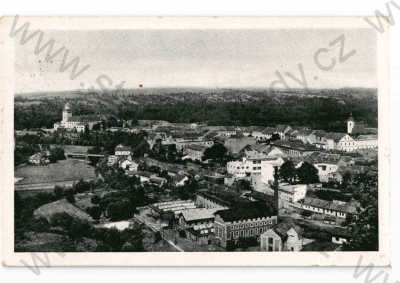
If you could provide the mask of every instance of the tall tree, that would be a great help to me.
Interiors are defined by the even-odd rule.
[[[313,165],[307,162],[303,162],[301,166],[296,170],[297,175],[300,182],[306,184],[318,183],[319,182],[318,171]]]
[[[296,169],[293,162],[290,160],[286,160],[282,165],[279,170],[279,176],[285,181],[289,183],[293,183],[295,181],[296,177]]]
[[[204,153],[204,160],[211,159],[215,161],[221,161],[225,158],[227,153],[227,149],[223,144],[219,143],[215,143],[214,145],[206,149]]]

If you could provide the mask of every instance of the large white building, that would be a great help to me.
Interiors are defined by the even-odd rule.
[[[62,112],[62,118],[61,122],[54,123],[53,129],[54,128],[55,130],[62,129],[71,130],[75,130],[78,132],[84,132],[86,127],[90,129],[92,129],[94,125],[101,122],[99,118],[92,115],[78,116],[73,116],[71,108],[69,104],[70,103],[66,103]]]
[[[292,203],[297,202],[304,199],[306,197],[307,189],[307,185],[303,184],[289,185],[291,184],[281,184],[279,187],[279,199],[288,202]]]
[[[241,160],[231,161],[227,163],[227,173],[231,174],[235,177],[239,178],[255,176],[260,176],[263,183],[267,183],[274,180],[274,167],[280,167],[285,161],[281,158],[244,158]]]

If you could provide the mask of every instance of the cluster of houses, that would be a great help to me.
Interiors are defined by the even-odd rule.
[[[315,185],[281,183],[276,190],[276,201],[272,207],[263,201],[252,196],[243,201],[242,196],[231,192],[230,188],[237,180],[249,180],[254,193],[259,192],[265,197],[275,196],[275,189],[273,185],[275,168],[279,168],[286,160],[291,160],[297,169],[305,162],[315,166],[320,183],[341,182],[346,171],[358,172],[363,169],[359,163],[360,155],[354,153],[367,149],[374,152],[377,148],[377,136],[373,129],[355,123],[351,116],[347,122],[347,133],[332,133],[300,127],[281,125],[261,129],[257,127],[233,127],[209,126],[202,124],[171,123],[163,121],[139,121],[138,126],[132,127],[128,131],[147,131],[146,139],[152,149],[156,144],[167,145],[175,145],[176,149],[182,153],[181,158],[204,163],[204,151],[216,143],[223,144],[233,159],[226,164],[221,173],[224,189],[214,191],[207,189],[197,192],[195,201],[186,201],[176,200],[151,205],[152,210],[159,214],[172,213],[180,229],[185,231],[188,238],[200,245],[206,245],[213,241],[226,248],[232,243],[236,243],[241,239],[256,238],[262,251],[300,251],[308,240],[303,236],[303,228],[290,221],[282,221],[279,216],[279,210],[289,210],[305,217],[303,212],[318,216],[312,220],[320,219],[325,224],[338,225],[351,216],[357,216],[357,204],[337,201],[328,201],[308,196],[308,189],[319,187]],[[139,171],[139,161],[132,160],[130,148],[119,144],[115,149],[115,154],[108,157],[108,164],[112,166],[116,165],[124,169],[128,174],[139,176],[141,181],[160,185],[167,181],[151,173]],[[207,179],[208,175],[198,168],[189,172],[189,167],[174,171],[162,164],[154,163],[169,173],[171,177],[177,178],[176,186],[182,186],[187,180],[187,176],[194,172]],[[342,244],[349,238],[343,229],[335,228],[331,234],[333,244]],[[148,162],[152,158],[143,158]]]
[[[258,242],[259,250],[268,252],[285,251],[299,251],[314,239],[304,237],[304,228],[298,225],[294,221],[280,218],[279,210],[281,195],[273,204],[266,202],[264,198],[259,196],[250,199],[242,198],[229,192],[219,191],[201,190],[196,196],[196,200],[178,200],[153,204],[151,206],[153,218],[169,212],[174,216],[177,229],[185,232],[187,238],[191,240],[197,245],[209,245],[213,243],[228,249],[230,245],[234,245],[242,240],[251,239]],[[286,196],[292,198],[285,201],[298,204],[304,209],[311,210],[316,213],[333,215],[337,212],[337,217],[346,217],[343,213],[354,214],[357,213],[344,203],[329,202],[325,203],[306,198],[304,186],[290,186],[278,187],[279,193],[284,192]],[[339,245],[344,243],[350,238],[346,229],[335,226],[329,234],[331,243]]]
[[[107,164],[108,166],[112,166],[116,165],[126,171],[132,171],[134,172],[138,171],[139,163],[133,160],[132,155],[132,150],[130,147],[120,144],[115,147],[114,155],[109,155],[107,160]]]
[[[255,126],[243,127],[211,126],[198,123],[173,123],[155,120],[139,120],[137,125],[119,129],[106,129],[134,132],[147,132],[146,139],[151,148],[161,145],[174,145],[183,160],[195,161],[194,164],[204,163],[204,152],[217,143],[223,144],[232,158],[224,168],[215,169],[215,172],[203,172],[201,168],[196,168],[189,173],[189,166],[175,171],[163,164],[158,167],[166,171],[176,187],[183,186],[188,180],[190,175],[199,175],[212,184],[217,178],[211,181],[206,178],[218,175],[222,177],[223,182],[218,184],[225,189],[211,190],[207,188],[197,192],[195,200],[174,200],[150,205],[154,215],[172,214],[181,230],[185,231],[188,238],[201,245],[206,245],[213,241],[225,248],[241,239],[257,239],[261,251],[298,251],[302,249],[305,242],[302,228],[292,222],[280,219],[279,214],[282,209],[319,215],[324,222],[336,225],[349,217],[357,215],[356,204],[336,201],[328,201],[308,196],[309,184],[284,184],[274,185],[274,171],[290,159],[298,169],[305,161],[315,167],[320,183],[341,182],[346,171],[353,170],[362,170],[357,161],[357,153],[364,151],[376,151],[378,144],[376,128],[367,128],[362,122],[356,122],[351,115],[347,120],[347,133],[334,133],[302,127],[294,127],[287,125],[278,125],[274,127],[259,127]],[[152,172],[140,170],[143,160],[133,159],[131,147],[121,144],[116,146],[114,154],[107,157],[107,165],[122,168],[127,175],[139,177],[141,182],[154,184],[162,187],[168,180]],[[98,120],[87,120],[75,119],[68,104],[64,107],[62,122],[54,124],[54,128],[74,129],[79,132],[92,127]],[[232,184],[240,180],[248,180],[254,190],[249,197],[231,192]],[[343,231],[332,233],[332,242],[341,244],[346,241]],[[273,196],[272,206],[264,199]],[[144,156],[145,162],[153,162],[151,158]],[[263,197],[253,195],[259,192]]]
[[[28,160],[29,163],[33,165],[46,165],[50,163],[50,158],[49,160],[50,152],[48,151],[43,151],[36,153],[30,156]]]

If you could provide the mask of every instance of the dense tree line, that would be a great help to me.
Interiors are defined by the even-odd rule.
[[[150,147],[145,138],[145,133],[133,134],[135,133],[128,133],[120,131],[113,132],[105,131],[88,131],[84,133],[81,133],[78,139],[70,139],[67,132],[59,131],[49,136],[25,134],[25,135],[16,137],[16,145],[15,154],[18,161],[25,160],[27,156],[39,151],[38,144],[42,145],[44,149],[48,148],[48,145],[57,144],[92,146],[89,153],[104,153],[113,154],[116,146],[122,144],[131,147],[133,152],[133,156],[142,156],[150,151]],[[58,147],[54,152],[56,156],[60,157],[63,154]],[[97,160],[93,163],[97,163]]]
[[[323,129],[329,131],[345,131],[345,121],[351,112],[359,120],[365,121],[372,126],[376,126],[376,104],[373,108],[368,104],[343,104],[336,99],[326,98],[301,98],[295,97],[291,99],[287,99],[283,104],[267,101],[261,101],[254,103],[226,103],[222,102],[214,103],[195,104],[187,103],[180,103],[164,105],[127,105],[120,110],[120,115],[129,119],[137,120],[142,119],[167,120],[173,122],[192,122],[207,121],[210,125],[243,126],[257,125],[262,126],[281,124],[283,123],[295,126],[306,126],[317,129]]]
[[[304,126],[332,131],[345,131],[344,123],[350,112],[358,120],[364,121],[370,126],[377,126],[377,103],[376,94],[372,91],[348,90],[341,90],[321,91],[310,94],[300,92],[286,93],[271,93],[267,91],[257,91],[231,90],[220,93],[206,93],[198,92],[176,93],[161,95],[130,95],[111,93],[94,94],[86,96],[82,95],[70,100],[72,103],[74,115],[85,114],[97,114],[114,115],[119,118],[127,120],[151,119],[166,120],[172,122],[201,122],[206,121],[212,125],[235,125],[240,126],[257,125],[264,126],[285,123],[293,125]],[[15,129],[47,127],[52,127],[53,123],[61,119],[61,112],[65,99],[40,99],[38,104],[28,104],[20,103],[15,106]]]

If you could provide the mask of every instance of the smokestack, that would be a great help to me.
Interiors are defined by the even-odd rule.
[[[274,191],[274,207],[277,217],[278,220],[279,218],[279,183],[278,178],[279,180],[278,168],[276,165],[274,168],[274,181],[272,186]]]

